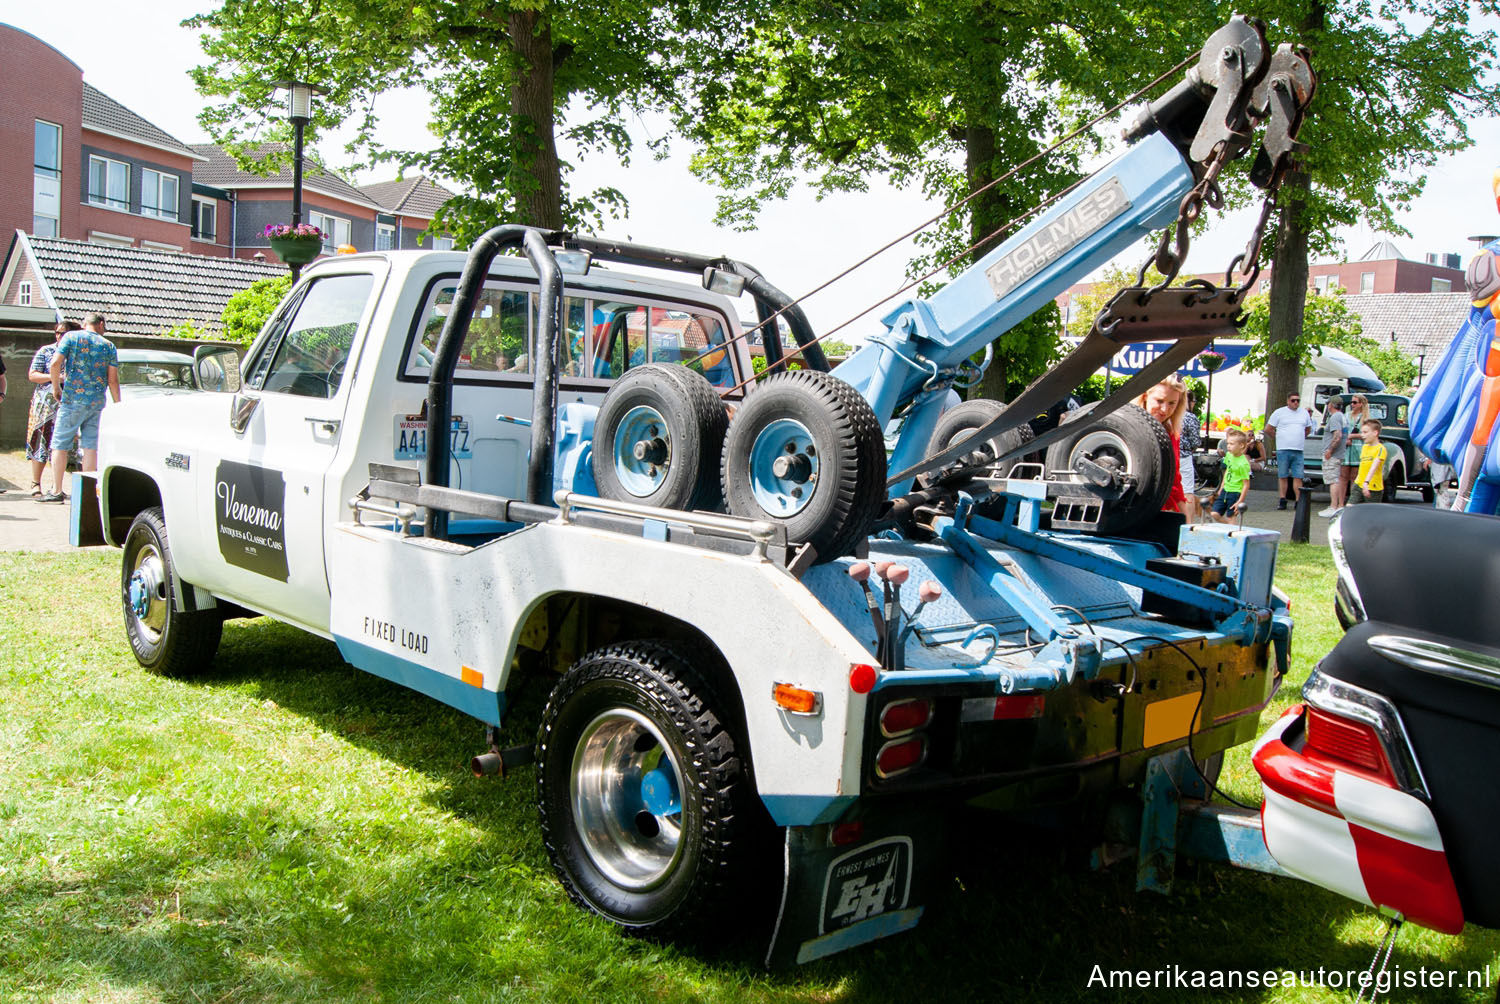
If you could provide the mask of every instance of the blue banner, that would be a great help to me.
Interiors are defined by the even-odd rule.
[[[1113,373],[1119,375],[1133,375],[1146,366],[1174,345],[1171,341],[1137,343],[1125,346],[1113,357],[1110,368]],[[1250,351],[1251,343],[1220,342],[1212,349],[1226,356],[1225,364],[1216,372],[1223,373],[1239,365]],[[1209,372],[1201,366],[1196,356],[1188,365],[1179,369],[1177,374],[1206,380]]]

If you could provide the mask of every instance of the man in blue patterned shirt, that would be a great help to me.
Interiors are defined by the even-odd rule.
[[[76,434],[82,450],[82,470],[96,470],[99,420],[105,404],[105,391],[117,404],[121,398],[118,379],[118,358],[115,346],[105,336],[105,318],[100,312],[88,315],[85,330],[69,332],[60,341],[50,367],[50,374],[54,396],[60,403],[52,438],[54,490],[41,498],[42,502],[63,502],[66,498],[63,489],[69,450]]]

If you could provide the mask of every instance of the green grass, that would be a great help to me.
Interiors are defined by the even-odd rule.
[[[1092,968],[1366,968],[1383,925],[1375,913],[1309,886],[1209,865],[1184,865],[1172,896],[1135,894],[1130,863],[1099,873],[1079,868],[1073,856],[1004,823],[965,826],[954,888],[914,932],[791,972],[765,973],[758,938],[732,935],[730,903],[720,944],[696,947],[631,939],[573,907],[552,877],[537,834],[530,769],[502,781],[470,778],[465,760],[480,747],[481,731],[471,719],[341,664],[332,645],[264,620],[230,623],[213,672],[190,682],[155,678],[137,668],[124,641],[116,600],[117,552],[0,557],[0,1001],[643,1001],[1078,1000],[1336,1001],[1350,996],[1333,990],[1101,991],[1087,986]],[[1285,546],[1279,576],[1299,618],[1293,674],[1266,720],[1292,701],[1314,658],[1338,638],[1330,616],[1332,577],[1326,549]],[[1495,964],[1500,937],[1478,930],[1453,939],[1410,928],[1399,937],[1394,963],[1472,969]],[[1226,765],[1226,786],[1243,798],[1258,796],[1243,750]],[[1416,994],[1422,1000],[1488,1001],[1492,990],[1457,990]],[[529,722],[512,727],[506,742],[528,741]]]

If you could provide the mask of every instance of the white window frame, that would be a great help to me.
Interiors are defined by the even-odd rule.
[[[323,251],[328,254],[334,254],[341,244],[352,244],[352,224],[349,219],[311,210],[308,215],[309,223],[323,231]]]
[[[189,222],[192,239],[207,242],[217,242],[217,200],[193,194],[191,201],[191,217]],[[212,229],[205,233],[200,224],[202,214],[205,210],[210,214],[213,225]]]
[[[141,215],[174,221],[179,219],[179,204],[181,185],[181,178],[178,174],[142,167],[142,180]],[[162,189],[169,179],[175,196],[170,200],[169,208],[163,208]],[[147,189],[154,190],[155,207],[147,204]]]
[[[32,233],[38,236],[60,237],[60,194],[62,155],[62,125],[43,119],[34,119],[34,140],[33,163],[33,212]],[[55,132],[57,169],[44,167],[38,163],[35,135],[37,125],[50,126]],[[37,204],[43,189],[51,190],[55,188],[57,193],[46,196],[47,201],[57,203],[55,212],[39,212]],[[50,227],[37,226],[39,221],[50,222]]]
[[[33,289],[32,282],[28,280],[19,281],[18,290],[18,306],[32,306]]]
[[[1430,291],[1435,293],[1452,292],[1452,279],[1433,278],[1431,281],[1431,287]]]
[[[1360,293],[1366,293],[1373,292],[1375,278],[1375,274],[1372,270],[1371,272],[1362,272],[1360,275]]]
[[[88,197],[89,204],[94,206],[128,212],[130,205],[130,163],[91,154],[89,158]],[[110,166],[118,166],[124,170],[124,191],[122,199],[113,199],[110,194]],[[96,163],[104,165],[104,191],[102,196],[96,196],[93,185],[94,167]]]
[[[375,250],[379,251],[396,249],[396,225],[376,222],[376,231]]]
[[[434,236],[432,239],[432,249],[441,251],[444,250],[452,250],[454,245],[453,237],[449,236]]]

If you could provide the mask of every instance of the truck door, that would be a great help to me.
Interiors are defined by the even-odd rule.
[[[246,604],[318,632],[328,632],[329,590],[324,558],[324,527],[330,518],[324,483],[344,433],[357,333],[365,328],[377,277],[368,270],[318,276],[302,286],[282,308],[247,363],[244,389],[230,401],[229,428],[208,438],[198,476],[200,497],[214,508],[215,518],[200,522],[214,539],[204,542],[210,554],[216,549],[223,562],[220,572],[225,592]]]

